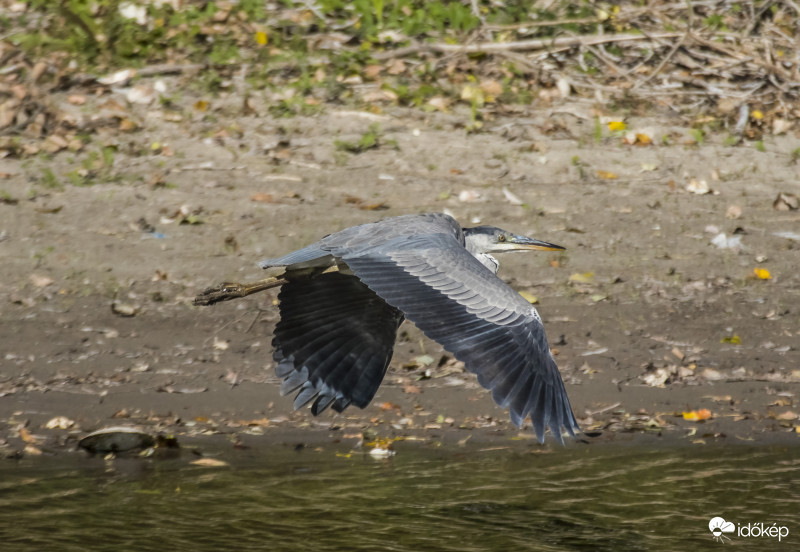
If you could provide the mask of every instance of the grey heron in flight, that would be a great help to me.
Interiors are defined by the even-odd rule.
[[[206,290],[193,301],[197,305],[208,305],[279,286],[280,320],[275,328],[273,342],[276,373],[282,380],[281,395],[297,392],[294,402],[295,410],[313,401],[311,412],[316,415],[330,406],[339,413],[351,404],[364,408],[371,402],[388,369],[399,325],[406,318],[465,364],[467,370],[476,374],[481,385],[490,390],[496,403],[510,411],[511,420],[518,428],[529,415],[538,440],[543,443],[546,429],[562,444],[562,426],[573,437],[578,429],[560,374],[548,345],[542,320],[534,307],[495,275],[499,264],[491,254],[512,251],[565,249],[559,246],[487,226],[463,228],[449,215],[433,213],[395,217],[342,230],[283,257],[260,261],[260,266],[276,275],[250,284],[226,283]]]

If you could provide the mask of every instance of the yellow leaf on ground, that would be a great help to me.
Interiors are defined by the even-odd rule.
[[[690,421],[700,421],[710,419],[712,416],[711,411],[707,409],[701,409],[682,413],[683,419]]]
[[[255,39],[258,44],[262,46],[266,45],[268,41],[268,37],[265,31],[257,31],[255,34]]]
[[[534,295],[526,291],[520,291],[519,294],[527,301],[532,304],[537,304],[538,302],[538,298]]]
[[[583,273],[574,273],[569,276],[569,281],[575,283],[585,284],[589,284],[593,282],[594,274],[593,272],[587,272]]]
[[[768,269],[764,268],[754,268],[754,273],[757,278],[763,280],[768,280],[772,278],[770,273]]]
[[[723,337],[720,342],[729,344],[740,345],[741,343],[741,338],[737,334],[733,334],[735,335]]]
[[[474,103],[479,106],[483,105],[485,100],[483,91],[478,87],[472,84],[468,84],[463,87],[460,96],[462,100],[472,103]]]
[[[19,429],[19,435],[21,439],[25,442],[29,444],[37,442],[36,441],[36,440],[33,436],[25,427]]]
[[[626,123],[622,121],[612,121],[608,123],[608,127],[610,131],[622,131],[626,129]]]
[[[615,174],[615,173],[607,171],[602,170],[598,170],[597,172],[597,176],[602,179],[615,179],[619,177]]]

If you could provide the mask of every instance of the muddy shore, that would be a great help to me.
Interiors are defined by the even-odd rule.
[[[797,167],[787,161],[795,139],[776,137],[766,152],[714,143],[628,146],[615,139],[594,141],[590,106],[577,103],[570,113],[533,111],[495,120],[480,134],[465,134],[456,115],[421,113],[398,109],[378,115],[332,110],[316,117],[281,120],[240,116],[227,119],[242,131],[233,137],[207,139],[216,126],[199,120],[174,123],[144,112],[148,130],[125,137],[113,164],[120,181],[32,193],[34,178],[46,165],[57,175],[71,163],[67,154],[27,162],[5,158],[3,188],[19,201],[0,203],[0,452],[7,456],[67,451],[79,436],[104,426],[133,425],[176,436],[179,442],[258,446],[280,443],[357,443],[364,434],[387,438],[402,437],[454,446],[466,439],[498,446],[538,447],[528,423],[519,431],[463,368],[406,322],[385,381],[370,407],[312,417],[307,410],[292,412],[290,399],[280,397],[271,359],[271,332],[277,320],[274,291],[204,309],[190,305],[195,294],[211,284],[259,277],[256,261],[299,248],[334,230],[398,214],[447,210],[465,224],[492,224],[568,247],[564,254],[509,255],[501,259],[500,275],[516,289],[535,295],[574,409],[584,432],[577,444],[605,442],[660,443],[800,443],[800,277],[797,270],[798,241],[785,235],[800,230],[798,211],[774,211],[773,201],[779,192],[798,193]],[[385,145],[356,155],[338,150],[335,141],[355,139],[377,122]],[[684,123],[663,116],[628,120],[628,126],[675,137],[687,132]],[[740,248],[721,248],[711,242],[719,234],[742,237]],[[713,192],[699,195],[686,189],[691,180],[705,180]],[[706,409],[712,417],[698,423],[682,415]],[[768,268],[771,279],[758,279],[753,269]],[[163,149],[134,155],[157,141]],[[51,422],[59,416],[71,421],[65,428]]]

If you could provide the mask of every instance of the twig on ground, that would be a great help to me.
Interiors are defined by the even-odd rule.
[[[640,80],[635,84],[634,89],[638,89],[655,77],[662,71],[664,67],[676,53],[690,35],[691,32],[688,28],[686,32],[674,45],[661,62],[656,67],[652,72],[643,79]]]
[[[203,69],[207,66],[204,64],[184,64],[180,65],[166,64],[158,64],[144,67],[136,70],[136,75],[142,77],[146,77],[158,75],[184,73]]]
[[[588,25],[598,23],[602,23],[602,20],[596,17],[588,17],[590,18],[562,19],[543,21],[529,21],[507,25],[493,24],[486,25],[487,29],[495,31],[516,30],[531,28],[538,28],[552,26],[559,26],[572,24],[581,25]]]
[[[468,45],[463,45],[440,43],[418,43],[407,47],[376,53],[373,57],[379,61],[420,53],[491,53],[507,51],[528,51],[569,46],[582,46],[616,42],[622,42],[648,40],[663,38],[675,38],[682,35],[679,33],[666,32],[668,33],[655,33],[648,36],[637,34],[620,34],[597,36],[592,35],[571,37],[561,37],[549,39],[538,39],[497,43],[483,43]]]

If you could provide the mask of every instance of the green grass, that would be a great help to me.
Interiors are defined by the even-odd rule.
[[[388,145],[397,148],[397,143],[393,140],[383,140],[382,133],[378,124],[374,123],[369,128],[361,137],[357,142],[339,140],[335,140],[334,144],[337,150],[356,154],[361,153],[370,149],[377,148],[383,145]]]
[[[51,169],[47,167],[43,169],[41,178],[40,182],[45,188],[52,189],[62,189],[63,187],[57,176],[55,174]]]
[[[256,89],[295,88],[298,97],[283,101],[272,109],[276,116],[314,113],[314,103],[302,99],[313,95],[319,101],[345,103],[357,101],[349,87],[341,85],[342,78],[363,74],[365,66],[375,64],[374,55],[413,41],[464,42],[481,22],[472,12],[470,3],[452,0],[317,0],[311,10],[306,2],[283,0],[270,4],[260,0],[240,0],[236,2],[184,2],[177,11],[168,4],[132,3],[146,10],[146,25],[125,17],[120,11],[121,0],[31,0],[28,12],[8,25],[18,30],[7,38],[33,58],[49,57],[78,64],[82,71],[101,75],[121,67],[139,67],[163,63],[204,63],[210,66],[191,82],[201,93],[219,93],[241,63],[248,63],[247,82]],[[424,62],[399,75],[381,75],[382,86],[396,94],[400,105],[425,107],[429,99],[439,94],[457,98],[458,91],[441,86],[441,67]],[[510,24],[530,19],[547,20],[592,15],[591,6],[565,0],[554,5],[551,11],[538,9],[533,2],[500,3],[480,0],[481,16],[489,23]],[[534,96],[526,72],[507,62],[500,102],[529,103]],[[343,49],[319,50],[312,45],[315,35],[335,32],[350,37]],[[543,27],[537,36],[554,36],[568,28],[571,33],[588,30],[575,25]],[[473,100],[470,128],[480,128],[480,118]],[[325,75],[320,79],[313,77],[319,70]],[[484,55],[471,57],[479,63]]]

